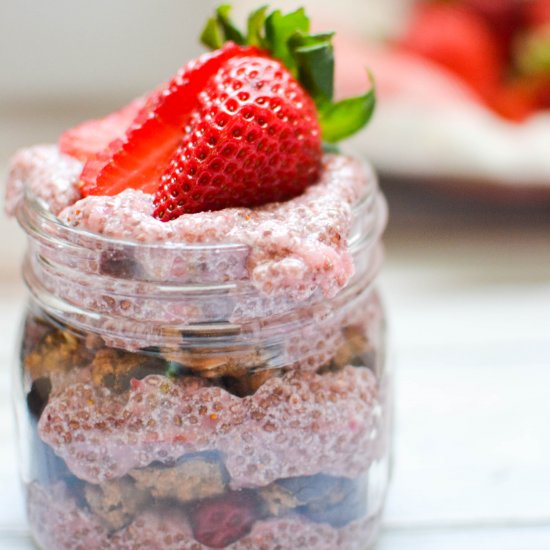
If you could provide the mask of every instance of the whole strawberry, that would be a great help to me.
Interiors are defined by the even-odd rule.
[[[201,94],[201,106],[187,125],[186,134],[162,179],[162,184],[155,196],[156,209],[154,215],[162,220],[168,220],[186,213],[219,209],[228,206],[254,206],[268,202],[280,201],[297,195],[318,179],[322,153],[321,132],[313,101],[281,63],[272,59],[261,57],[245,57],[231,60],[212,80],[207,88]]]
[[[432,1],[416,5],[406,32],[401,41],[401,47],[434,61],[459,76],[478,92],[481,98],[489,98],[497,87],[503,72],[503,62],[497,39],[487,22],[460,3],[447,3]]]
[[[524,5],[532,0],[489,0],[462,0],[464,6],[472,10],[473,13],[479,15],[490,28],[497,39],[499,49],[503,59],[507,61],[509,59],[517,30],[523,25],[525,20],[524,13]]]
[[[163,221],[170,221],[184,214],[234,207],[252,207],[297,196],[320,177],[323,142],[331,144],[350,136],[365,125],[373,113],[375,102],[374,90],[354,98],[333,102],[334,57],[331,34],[310,34],[310,22],[302,9],[286,14],[261,8],[250,15],[246,36],[230,21],[230,7],[225,5],[218,8],[202,35],[203,42],[215,51],[181,68],[169,82],[138,103],[101,121],[92,121],[66,133],[59,142],[63,151],[86,161],[81,177],[82,195],[115,195],[130,187],[154,195],[154,216]]]

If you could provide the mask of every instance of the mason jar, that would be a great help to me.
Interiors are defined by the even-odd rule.
[[[248,274],[249,246],[238,243],[179,244],[138,242],[116,239],[63,224],[29,190],[17,206],[17,218],[29,237],[23,274],[30,294],[21,340],[15,392],[21,462],[29,523],[36,542],[43,550],[96,549],[200,549],[204,548],[352,550],[370,548],[376,539],[389,477],[392,400],[391,376],[385,365],[384,312],[375,284],[382,260],[381,236],[386,220],[386,207],[369,167],[363,166],[370,183],[352,210],[353,219],[347,242],[354,273],[346,285],[331,297],[316,291],[303,294],[269,293],[253,282]]]

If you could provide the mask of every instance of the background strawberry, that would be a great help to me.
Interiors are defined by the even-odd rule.
[[[230,7],[223,5],[209,21],[202,36],[203,42],[215,50],[181,69],[171,81],[149,96],[146,101],[128,107],[100,121],[92,121],[66,133],[59,142],[63,151],[86,161],[81,177],[82,195],[115,195],[130,187],[155,195],[155,216],[163,221],[169,221],[183,214],[235,206],[252,206],[288,199],[299,194],[319,177],[323,141],[332,144],[353,134],[365,125],[372,115],[375,103],[374,90],[353,98],[333,102],[334,54],[330,34],[309,34],[309,20],[302,9],[286,14],[276,10],[268,14],[265,7],[254,12],[249,18],[246,36],[230,21]]]
[[[483,97],[489,97],[496,88],[503,72],[503,64],[497,40],[489,27],[484,20],[461,5],[442,3],[421,3],[416,7],[406,32],[400,43],[402,47],[430,59],[455,73],[466,81]]]
[[[496,42],[500,52],[502,60],[509,60],[516,30],[524,24],[524,0],[462,0],[462,5],[471,10],[471,12],[479,16],[491,30],[498,42]]]
[[[528,25],[533,28],[544,26],[550,24],[550,0],[525,0],[522,4],[525,19]]]

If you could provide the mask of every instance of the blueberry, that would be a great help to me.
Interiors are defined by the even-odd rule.
[[[48,402],[52,387],[50,379],[46,377],[42,377],[35,380],[32,384],[30,392],[27,395],[27,406],[29,411],[37,420],[41,417],[42,413]]]
[[[298,511],[316,523],[327,523],[337,528],[345,526],[351,522],[364,517],[367,513],[367,485],[366,478],[359,480],[352,480],[345,478],[332,478],[337,480],[331,492],[322,499],[315,500],[306,505],[301,507]]]
[[[340,482],[338,478],[322,474],[311,476],[305,476],[281,479],[277,480],[277,484],[281,486],[290,493],[302,504],[306,505],[318,501],[322,501],[330,496],[333,492],[337,490]]]
[[[40,437],[35,422],[32,423],[31,447],[32,451],[31,456],[31,470],[30,475],[33,480],[37,481],[42,485],[49,485],[61,480],[68,481],[73,478],[64,461],[54,453],[51,447],[42,441]]]

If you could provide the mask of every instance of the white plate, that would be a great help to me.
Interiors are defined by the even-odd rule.
[[[376,77],[379,99],[377,112],[370,126],[353,140],[353,146],[370,158],[382,175],[401,180],[463,189],[470,192],[499,191],[533,197],[546,196],[550,199],[550,112],[539,113],[522,124],[511,123],[501,118],[482,105],[471,90],[458,78],[432,63],[416,56],[395,52],[358,41],[354,42],[348,38],[337,43],[338,86],[340,94],[356,93],[367,85],[366,77],[357,71],[357,67],[368,66]]]

